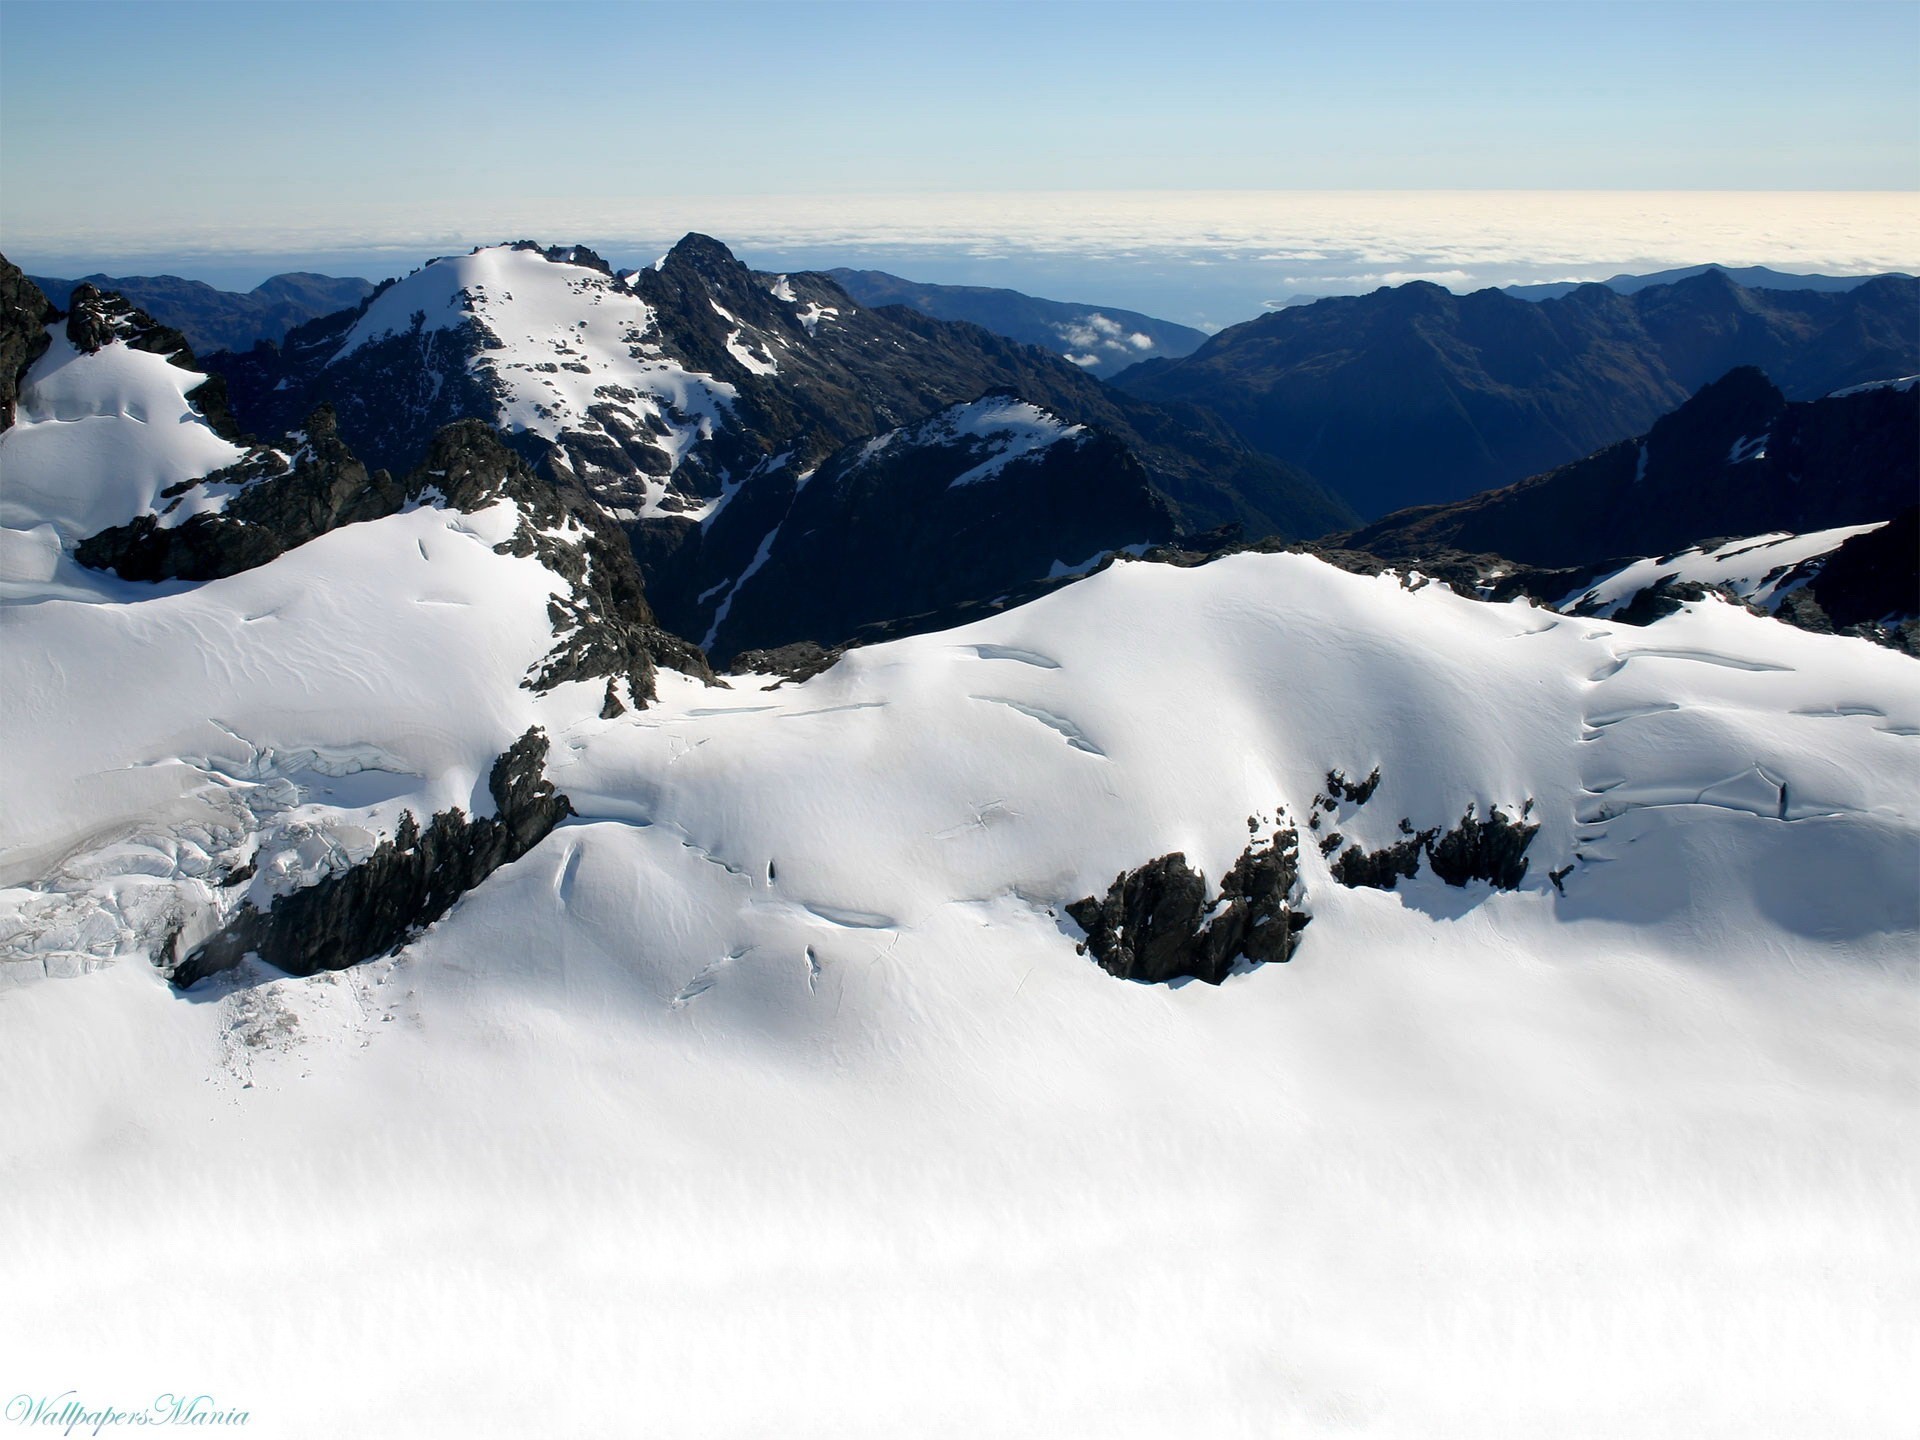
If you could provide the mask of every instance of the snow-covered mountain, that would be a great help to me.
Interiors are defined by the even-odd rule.
[[[654,621],[600,489],[533,466],[473,419],[437,431],[398,473],[364,465],[327,410],[268,446],[224,435],[216,397],[144,318],[100,296],[63,321],[7,310],[18,416],[0,435],[0,1095],[0,1272],[9,1277],[8,1363],[142,1388],[189,1383],[247,1407],[262,1434],[335,1436],[349,1411],[422,1418],[423,1433],[514,1435],[609,1423],[691,1434],[1379,1435],[1900,1434],[1914,1402],[1902,1307],[1912,1279],[1920,667],[1887,647],[1795,628],[1706,593],[1647,625],[1462,594],[1407,567],[1356,575],[1308,554],[1240,553],[1190,565],[1122,559],[987,619],[820,657],[809,678],[712,674]],[[1052,536],[1049,506],[1114,505],[1130,534],[1168,518],[1145,464],[1117,433],[1013,391],[943,405],[812,457],[722,607],[746,630],[761,572],[792,598],[888,560],[938,594],[938,558],[905,544],[895,505]],[[588,374],[510,369],[532,350],[505,344],[468,377],[564,458]],[[556,361],[693,377],[690,359],[598,349],[633,301],[593,267],[536,257],[598,301]],[[469,321],[383,330],[394,287],[337,336],[343,365],[473,339]],[[656,441],[699,432],[669,380],[614,402]],[[310,1359],[314,1334],[369,1334],[350,1401]],[[730,479],[679,522],[710,535],[762,503]],[[739,305],[717,321],[760,364],[803,366]]]
[[[676,629],[732,649],[805,640],[835,644],[869,621],[895,621],[956,599],[979,602],[1092,554],[1231,522],[1257,534],[1314,535],[1351,514],[1304,475],[1253,452],[1219,421],[1188,406],[1159,407],[1109,390],[1058,356],[900,307],[858,305],[824,275],[752,273],[715,240],[691,234],[652,267],[619,275],[591,251],[519,243],[432,262],[352,311],[293,332],[284,348],[215,358],[247,423],[265,435],[298,426],[317,403],[332,406],[343,438],[368,465],[411,469],[440,426],[466,416],[493,423],[555,482],[580,487],[629,532],[661,615]],[[1130,455],[1122,473],[1080,480],[1079,511],[1052,513],[1059,535],[1034,535],[1033,497],[1004,486],[969,496],[965,516],[893,505],[899,535],[891,563],[851,582],[864,599],[822,608],[802,589],[767,597],[784,570],[755,565],[808,479],[848,451],[889,434],[894,472],[941,469],[939,453],[910,464],[901,437],[943,410],[1005,395],[1075,425],[1097,429]],[[908,554],[942,551],[960,524],[960,552],[942,554],[946,588],[886,587]],[[1029,573],[1008,577],[1005,564],[967,569],[966,552],[1023,553],[1049,551]],[[752,578],[762,617],[749,627],[747,606],[720,613]],[[1152,525],[1140,525],[1142,482],[1158,494]]]

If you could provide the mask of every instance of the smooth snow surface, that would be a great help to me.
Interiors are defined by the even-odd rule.
[[[1752,603],[1770,608],[1806,579],[1791,574],[1801,563],[1828,554],[1852,537],[1878,530],[1886,521],[1794,535],[1780,532],[1725,542],[1706,552],[1694,547],[1671,555],[1641,559],[1564,598],[1556,609],[1577,609],[1583,614],[1610,616],[1632,600],[1635,595],[1667,579],[1698,582],[1713,587],[1725,586]]]
[[[1305,555],[1241,555],[1193,569],[1127,562],[974,626],[855,651],[807,684],[706,686],[663,672],[658,706],[604,721],[595,684],[535,696],[517,683],[546,646],[547,572],[490,548],[515,520],[506,504],[478,517],[424,510],[339,531],[245,575],[139,600],[41,598],[5,609],[4,898],[0,1000],[0,1252],[8,1380],[116,1399],[191,1386],[252,1412],[247,1434],[815,1436],[1895,1437],[1920,1403],[1909,1338],[1920,1251],[1915,1073],[1920,671],[1908,657],[1706,602],[1645,630],[1339,572]],[[295,884],[392,826],[398,809],[482,804],[488,760],[535,722],[552,737],[549,773],[580,814],[394,957],[308,980],[249,971],[174,993],[144,958],[157,916],[213,924],[227,857],[263,850]],[[1173,849],[1217,880],[1278,806],[1300,821],[1307,929],[1298,957],[1208,986],[1121,983],[1078,954],[1060,906]],[[1425,872],[1391,893],[1336,886],[1314,840],[1334,830],[1365,847],[1530,799],[1540,828],[1521,890],[1450,889]],[[1328,772],[1378,769],[1379,792],[1303,825]]]

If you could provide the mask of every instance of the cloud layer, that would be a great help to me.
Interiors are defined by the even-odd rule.
[[[1524,281],[1591,278],[1709,261],[1833,273],[1920,270],[1920,195],[1913,192],[1260,192],[1156,192],[962,193],[856,196],[656,197],[640,201],[555,199],[479,213],[434,213],[416,208],[279,215],[245,227],[195,225],[190,220],[0,236],[7,253],[109,259],[132,270],[143,258],[352,254],[363,273],[372,254],[387,256],[399,272],[425,258],[508,237],[593,243],[628,261],[651,258],[689,229],[713,234],[756,263],[793,266],[868,261],[918,278],[954,282],[975,274],[1036,292],[1081,274],[1105,287],[1086,298],[1204,324],[1241,318],[1290,293],[1349,293],[1422,278],[1459,290]]]

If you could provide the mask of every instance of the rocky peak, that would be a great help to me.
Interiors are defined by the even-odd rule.
[[[15,416],[19,387],[32,363],[49,347],[50,341],[46,326],[57,316],[54,307],[23,272],[0,254],[0,432],[11,427]]]
[[[1702,388],[1677,409],[1654,424],[1645,441],[1648,469],[1657,464],[1670,475],[1711,475],[1735,456],[1736,447],[1745,441],[1758,448],[1787,407],[1786,398],[1759,368],[1741,365]]]
[[[725,244],[712,237],[696,232],[689,232],[669,250],[660,267],[660,273],[669,273],[678,268],[688,269],[707,280],[729,280],[747,277],[750,273]]]

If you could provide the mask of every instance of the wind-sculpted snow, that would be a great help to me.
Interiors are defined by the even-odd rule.
[[[190,396],[207,377],[171,364],[166,357],[115,340],[90,353],[78,349],[58,327],[50,327],[50,346],[28,372],[20,392],[15,424],[0,436],[0,525],[23,531],[49,523],[66,547],[106,526],[153,508],[164,490],[240,461],[246,451],[214,431],[194,408]]]
[[[338,1434],[341,1400],[321,1391],[302,1343],[314,1321],[386,1337],[361,1359],[356,1400],[481,1437],[602,1423],[635,1397],[661,1433],[1256,1435],[1898,1434],[1912,1411],[1901,1298],[1913,1278],[1911,1083],[1920,796],[1920,670],[1904,655],[1702,600],[1645,629],[1339,571],[1305,554],[1236,554],[1196,568],[1126,562],[975,625],[849,651],[804,682],[736,675],[727,690],[663,672],[656,705],[604,716],[599,684],[522,685],[549,646],[553,571],[500,548],[520,522],[510,503],[469,515],[427,507],[332,531],[245,573],[177,590],[96,577],[88,603],[50,594],[6,609],[2,963],[0,1249],[22,1368],[187,1366],[296,1435]],[[550,741],[541,777],[577,812],[390,956],[302,979],[248,961],[177,994],[147,957],[177,922],[182,955],[268,882],[240,871],[265,846],[282,896],[345,872],[302,841],[338,836],[343,866],[395,839],[399,813],[491,815],[490,766],[532,727]],[[1214,889],[1263,855],[1283,811],[1295,827],[1291,964],[1231,965],[1217,986],[1122,982],[1096,963],[1067,907],[1170,855]],[[1419,867],[1390,890],[1336,883],[1327,827],[1366,853],[1498,815],[1535,826],[1512,890]],[[519,1367],[560,1345],[575,1370],[565,1393],[524,1394]],[[84,1365],[59,1339],[86,1327]]]

